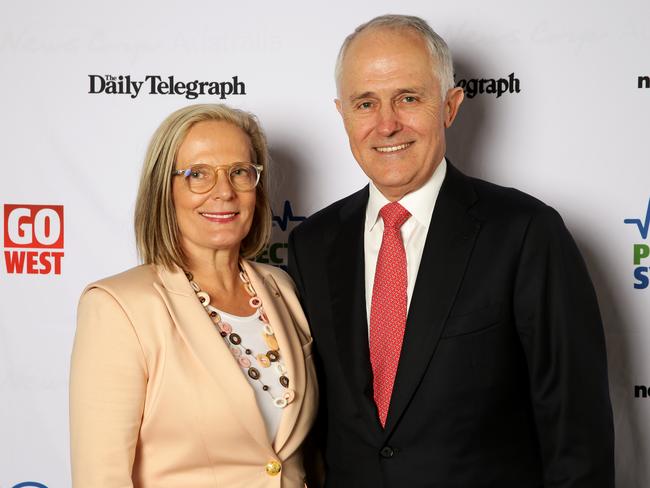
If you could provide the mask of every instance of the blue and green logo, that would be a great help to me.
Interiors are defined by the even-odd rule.
[[[255,260],[260,262],[274,265],[286,270],[287,266],[287,260],[288,236],[291,230],[298,224],[306,219],[306,216],[295,215],[289,200],[285,200],[281,215],[274,212],[273,219],[272,236],[269,244]]]
[[[633,243],[633,263],[635,267],[633,271],[634,279],[634,289],[646,289],[650,284],[650,255],[650,245],[646,242]],[[627,218],[623,220],[625,224],[635,225],[638,229],[642,241],[647,241],[650,230],[650,198],[644,218]]]

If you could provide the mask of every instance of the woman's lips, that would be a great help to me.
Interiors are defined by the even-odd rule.
[[[240,212],[200,212],[201,215],[212,222],[225,223],[231,222],[236,219]]]

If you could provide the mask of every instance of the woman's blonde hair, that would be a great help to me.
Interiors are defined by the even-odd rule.
[[[135,209],[135,232],[137,249],[141,260],[146,264],[160,264],[170,268],[176,265],[185,269],[188,263],[180,242],[179,230],[172,195],[172,172],[175,166],[178,150],[189,130],[195,124],[202,121],[225,121],[243,130],[249,137],[251,142],[253,163],[264,166],[256,190],[256,202],[252,225],[248,234],[243,240],[240,247],[240,255],[245,258],[253,258],[265,247],[270,237],[272,217],[267,188],[269,159],[266,139],[256,118],[253,114],[221,104],[198,104],[183,108],[174,112],[165,119],[155,132],[149,144],[143,166]]]

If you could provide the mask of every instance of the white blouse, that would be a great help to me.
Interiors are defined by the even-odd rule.
[[[264,340],[263,322],[259,319],[259,309],[252,315],[244,317],[237,316],[218,310],[223,322],[230,324],[232,331],[241,337],[241,345],[233,345],[226,336],[224,339],[231,350],[238,349],[242,352],[240,357],[247,357],[251,362],[251,366],[260,371],[260,379],[254,379],[248,375],[248,368],[240,366],[242,372],[254,390],[258,406],[266,424],[268,436],[271,443],[275,439],[284,409],[276,407],[273,402],[274,398],[281,397],[285,391],[279,380],[280,375],[276,369],[276,363],[271,363],[269,367],[262,366],[255,357],[259,354],[265,354],[270,349]],[[250,348],[252,354],[248,355],[243,351]],[[269,387],[268,391],[263,390],[264,384]]]

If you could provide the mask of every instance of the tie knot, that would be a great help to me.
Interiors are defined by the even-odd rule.
[[[401,227],[411,215],[406,209],[397,202],[392,202],[381,208],[380,212],[385,228],[391,228],[400,229]]]

